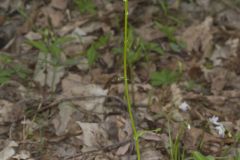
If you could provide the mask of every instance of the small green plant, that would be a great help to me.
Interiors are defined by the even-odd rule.
[[[88,48],[87,53],[87,57],[89,65],[92,66],[97,60],[99,55],[98,53],[98,49],[105,46],[107,43],[109,39],[109,36],[105,36],[107,35],[103,36],[102,36]]]
[[[22,79],[26,79],[28,74],[29,73],[27,69],[26,69],[21,65],[19,64],[11,65],[13,61],[13,59],[9,56],[3,53],[1,53],[0,56],[0,85],[2,85],[7,82],[15,76],[16,76]]]
[[[172,134],[172,132],[170,128],[170,122],[168,122],[168,127],[169,143],[169,150],[170,160],[184,160],[185,158],[185,152],[182,148],[180,143],[180,139],[182,132],[182,128],[181,128],[179,133],[177,133],[177,137],[176,135],[175,139],[173,139]]]
[[[171,49],[175,52],[179,53],[180,52],[185,48],[186,48],[186,46],[183,42],[178,40],[175,35],[176,29],[175,27],[164,25],[160,23],[157,22],[155,23],[157,28],[159,28],[160,31],[165,34],[165,35],[169,41],[169,45]]]
[[[167,69],[163,69],[163,70],[159,72],[155,72],[150,75],[150,80],[152,85],[155,86],[160,86],[169,85],[177,81],[181,75],[182,74],[178,71],[172,71]]]
[[[75,3],[77,7],[81,13],[87,13],[94,14],[96,11],[96,7],[94,3],[93,4],[93,0],[74,0],[74,5]]]
[[[128,63],[130,66],[130,68],[140,60],[143,59],[147,59],[149,52],[154,52],[160,55],[164,55],[164,51],[162,47],[158,44],[154,42],[147,42],[137,36],[132,27],[129,27],[128,30],[128,55],[127,59]],[[114,52],[118,54],[122,53],[123,48],[116,48],[115,47]]]
[[[29,40],[26,42],[35,48],[40,50],[39,51],[45,54],[46,55],[50,55],[52,59],[52,61],[51,62],[47,62],[54,66],[62,65],[61,57],[62,49],[62,45],[74,39],[71,37],[56,37],[53,32],[52,32],[47,29],[46,29],[42,32],[43,40],[39,40],[35,41],[33,40]]]
[[[42,31],[41,32],[43,38],[44,39],[35,41],[33,40],[28,40],[27,43],[37,49],[44,54],[44,59],[42,60],[45,65],[46,68],[47,64],[51,65],[53,68],[53,75],[51,89],[52,93],[55,90],[53,85],[55,81],[57,69],[57,67],[64,65],[64,63],[62,60],[61,53],[62,55],[62,45],[74,39],[71,37],[58,37],[52,32],[47,29],[46,29]],[[50,60],[48,59],[49,57],[50,55]]]

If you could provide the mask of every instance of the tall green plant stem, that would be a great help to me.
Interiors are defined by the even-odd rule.
[[[128,84],[127,67],[128,69],[127,63],[128,41],[128,0],[123,0],[124,2],[124,36],[124,54],[123,58],[124,64],[124,83],[125,97],[127,102],[129,117],[130,117],[131,125],[133,130],[133,134],[135,142],[135,148],[137,155],[137,160],[138,160],[142,159],[140,157],[139,138],[138,133],[136,128],[132,112],[132,108],[130,99],[129,95]]]

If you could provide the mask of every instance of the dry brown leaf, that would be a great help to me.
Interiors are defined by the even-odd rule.
[[[136,30],[136,31],[140,37],[147,41],[152,41],[156,39],[164,37],[164,35],[161,31],[160,33],[159,30],[154,28],[153,26],[154,25],[150,23],[149,25],[148,23],[143,25],[137,29]]]
[[[121,156],[121,155],[125,155],[129,149],[131,145],[131,143],[127,143],[126,145],[119,147],[117,151],[116,150],[116,155]]]
[[[214,61],[213,62],[213,65],[216,66],[223,66],[224,64],[224,60],[229,59],[232,57],[238,58],[237,57],[237,53],[239,45],[239,39],[238,38],[234,39],[230,39],[226,41],[224,45],[217,45],[216,43],[215,48],[211,57],[210,56],[210,60]]]
[[[15,149],[13,148],[18,146],[18,144],[14,141],[10,141],[6,147],[2,150],[0,152],[0,159],[3,160],[9,160],[15,153]]]
[[[223,12],[221,12],[221,13],[217,15],[216,21],[217,21],[219,25],[224,26],[228,28],[233,29],[240,30],[240,20],[239,13],[233,10],[234,9],[229,9],[227,10],[223,10]]]
[[[214,95],[218,95],[224,88],[227,82],[227,78],[226,78],[228,74],[228,71],[226,69],[222,68],[215,68],[211,71],[213,72],[210,72],[211,82],[211,91]]]
[[[52,122],[54,126],[56,135],[61,136],[67,134],[69,130],[69,122],[71,121],[73,113],[76,111],[73,107],[71,103],[67,102],[62,102],[64,103],[59,104],[58,109],[59,107],[59,115],[54,118]]]
[[[187,130],[184,136],[182,141],[183,141],[185,147],[189,150],[196,150],[197,148],[200,144],[200,141],[203,145],[206,142],[214,142],[221,143],[222,141],[222,139],[211,135],[212,134],[207,133],[203,130],[198,128],[191,127],[191,129]]]
[[[77,121],[77,123],[81,128],[83,132],[83,139],[82,139],[84,144],[86,148],[82,149],[85,150],[90,150],[96,148],[100,148],[104,146],[110,145],[111,143],[108,139],[107,133],[100,124],[96,123],[90,123]]]
[[[104,108],[103,107],[103,103],[105,99],[104,97],[102,98],[94,98],[95,96],[103,96],[107,95],[108,90],[104,90],[101,86],[94,84],[89,83],[89,80],[85,82],[84,82],[82,77],[75,74],[69,74],[67,77],[62,80],[62,93],[59,98],[73,97],[78,96],[89,96],[93,97],[93,98],[87,99],[88,98],[78,101],[74,101],[73,103],[81,107],[86,110],[90,111],[94,111],[96,113],[103,113]],[[102,117],[102,115],[100,114],[98,115]]]
[[[146,140],[157,141],[161,141],[162,140],[160,135],[151,131],[149,131],[145,133],[140,137]]]
[[[211,17],[207,17],[202,23],[197,25],[193,25],[187,28],[186,29],[181,36],[181,38],[187,45],[187,50],[190,54],[193,52],[199,53],[199,52],[206,56],[208,55],[212,48],[212,41],[213,37],[211,29],[213,21],[213,18]]]
[[[42,10],[43,15],[44,13],[45,19],[45,24],[48,24],[48,17],[49,17],[54,28],[55,27],[59,27],[63,24],[62,23],[65,19],[65,18],[64,14],[60,11],[58,11],[50,7],[43,7]]]
[[[68,4],[69,0],[51,0],[50,6],[54,8],[56,8],[62,10],[66,9]]]
[[[69,33],[75,29],[76,28],[82,25],[88,21],[89,20],[85,20],[79,19],[81,20],[76,20],[67,24],[61,28],[57,31],[58,35],[62,36],[67,34],[68,33]]]
[[[141,154],[142,158],[141,156],[142,160],[163,160],[163,156],[161,152],[157,150],[156,150],[153,148],[148,148],[150,149],[145,149]]]
[[[11,122],[11,114],[13,110],[13,104],[11,102],[4,100],[0,100],[0,124],[3,124],[7,122]]]

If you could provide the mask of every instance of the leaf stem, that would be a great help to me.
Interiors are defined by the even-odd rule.
[[[130,99],[129,95],[128,86],[127,66],[127,61],[128,43],[128,0],[123,0],[124,2],[124,54],[123,58],[124,68],[124,85],[125,97],[127,102],[127,106],[132,128],[133,130],[133,134],[135,142],[135,148],[137,155],[137,160],[138,160],[142,159],[140,157],[139,138],[138,133],[136,128],[135,123],[132,112],[132,108]]]

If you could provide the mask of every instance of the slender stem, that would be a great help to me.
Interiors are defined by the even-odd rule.
[[[139,140],[138,134],[137,131],[134,120],[132,112],[131,102],[130,100],[128,88],[128,84],[127,67],[127,60],[128,42],[128,0],[123,0],[124,2],[124,12],[125,10],[124,19],[124,59],[123,57],[124,65],[124,83],[125,97],[127,102],[129,117],[130,117],[131,125],[133,130],[133,134],[135,142],[135,148],[137,155],[137,160],[138,160],[142,159],[140,157]]]

